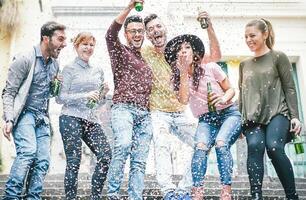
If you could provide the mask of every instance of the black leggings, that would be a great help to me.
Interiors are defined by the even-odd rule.
[[[289,128],[290,124],[288,119],[282,115],[278,115],[273,117],[268,125],[254,124],[250,126],[245,127],[244,131],[247,141],[248,148],[247,169],[249,175],[249,179],[251,188],[251,193],[253,197],[257,194],[257,195],[261,196],[262,192],[261,190],[264,172],[264,166],[263,157],[266,148],[269,159],[270,158],[278,176],[288,199],[298,199],[298,196],[296,192],[293,168],[286,154],[285,155],[284,147],[289,136]]]
[[[67,162],[64,182],[65,188],[66,200],[75,200],[77,195],[78,177],[78,173],[80,165],[81,160],[82,146],[82,139],[89,148],[90,148],[97,158],[95,170],[92,176],[92,185],[91,200],[102,199],[102,191],[104,183],[105,182],[111,158],[111,149],[106,136],[103,131],[99,124],[90,122],[86,120],[79,118],[65,115],[61,115],[59,122],[60,126],[60,130],[62,137]]]

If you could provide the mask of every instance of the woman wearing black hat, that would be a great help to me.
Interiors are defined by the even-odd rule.
[[[165,57],[167,61],[172,67],[174,88],[177,92],[177,96],[180,102],[185,104],[189,103],[194,116],[199,119],[197,130],[195,136],[195,148],[192,161],[193,191],[192,189],[194,199],[203,199],[204,193],[204,179],[207,167],[207,158],[209,150],[215,145],[216,153],[222,188],[220,200],[231,200],[231,181],[233,162],[232,156],[230,151],[230,147],[240,135],[241,125],[241,116],[236,105],[231,100],[235,93],[226,75],[222,70],[220,66],[214,63],[201,64],[205,51],[203,43],[197,36],[185,34],[177,37],[168,42],[165,51]],[[208,100],[208,90],[207,86],[212,88],[212,92],[209,96],[209,103]]]

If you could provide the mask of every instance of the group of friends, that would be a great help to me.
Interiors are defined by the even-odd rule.
[[[25,199],[41,199],[45,175],[48,171],[50,160],[50,123],[48,113],[50,94],[50,84],[55,79],[61,79],[61,89],[55,101],[63,105],[59,120],[59,126],[67,162],[64,181],[66,199],[72,200],[77,198],[78,174],[81,161],[82,139],[96,157],[97,161],[92,177],[92,186],[91,199],[101,199],[103,186],[107,178],[107,199],[120,199],[120,189],[123,180],[126,161],[130,157],[130,165],[127,190],[129,199],[136,200],[142,199],[146,164],[151,140],[154,146],[156,178],[165,200],[203,199],[208,156],[211,148],[215,146],[221,185],[220,200],[230,200],[232,196],[231,186],[232,182],[233,160],[230,148],[241,135],[245,135],[248,151],[247,164],[252,200],[261,200],[264,171],[263,159],[265,150],[270,158],[285,191],[287,199],[298,199],[293,169],[283,147],[289,142],[294,134],[300,134],[301,124],[299,120],[295,85],[291,73],[292,68],[288,58],[283,52],[274,50],[274,34],[271,23],[265,19],[251,20],[245,27],[245,42],[254,55],[240,63],[239,72],[239,99],[237,104],[231,99],[235,96],[235,91],[227,76],[216,62],[221,59],[220,47],[209,15],[203,10],[196,18],[207,20],[208,25],[207,32],[210,46],[208,54],[199,36],[185,33],[167,41],[167,30],[160,17],[154,13],[143,18],[137,15],[128,16],[137,1],[144,4],[144,0],[130,0],[126,8],[122,10],[107,30],[105,37],[113,74],[114,86],[111,110],[111,127],[114,140],[111,146],[100,124],[98,112],[105,102],[105,96],[110,89],[104,80],[103,71],[89,62],[95,47],[96,39],[90,32],[80,32],[72,42],[77,55],[71,63],[64,67],[59,78],[59,66],[56,60],[66,44],[65,26],[56,22],[47,22],[41,28],[40,44],[36,45],[28,52],[15,57],[9,69],[7,81],[2,93],[4,116],[5,121],[3,131],[5,137],[10,140],[12,135],[17,153],[5,186],[4,200],[21,198],[25,186]],[[171,178],[172,164],[169,150],[170,136],[176,137],[193,150],[185,167],[182,179],[176,185]],[[187,103],[198,122],[196,131],[186,113]],[[121,43],[118,36],[122,28],[127,44]],[[141,47],[146,36],[152,45]],[[210,112],[207,99],[217,109]],[[87,106],[90,100],[97,103],[93,108]],[[213,92],[208,96],[208,83]]]

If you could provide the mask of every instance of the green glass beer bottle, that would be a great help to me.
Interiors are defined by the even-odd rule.
[[[91,99],[87,102],[86,106],[91,109],[93,109],[96,105],[97,102],[95,101],[97,100]]]
[[[60,91],[61,84],[60,79],[59,81],[56,77],[51,83],[51,89],[50,93],[52,97],[58,96]]]
[[[304,149],[303,144],[301,137],[301,136],[298,135],[294,135],[293,140],[293,142],[296,154],[300,154],[304,153]]]
[[[135,10],[139,12],[143,10],[143,4],[139,2],[136,2],[134,6]]]
[[[215,105],[212,104],[211,98],[212,94],[212,90],[211,83],[209,82],[207,82],[207,100],[208,108],[209,112],[216,112],[216,108]]]
[[[92,109],[96,106],[97,102],[96,100],[92,99],[88,100],[88,101],[86,105],[88,108]],[[104,85],[102,82],[99,88],[99,98],[100,98],[104,89]]]

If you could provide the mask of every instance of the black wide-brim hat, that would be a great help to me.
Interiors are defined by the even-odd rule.
[[[198,36],[190,34],[183,34],[185,35],[180,35],[172,39],[167,43],[164,54],[165,58],[168,63],[169,64],[173,63],[177,58],[177,54],[180,49],[180,47],[182,43],[186,42],[190,43],[194,53],[197,53],[202,59],[205,53],[205,49],[204,45],[202,41]]]

